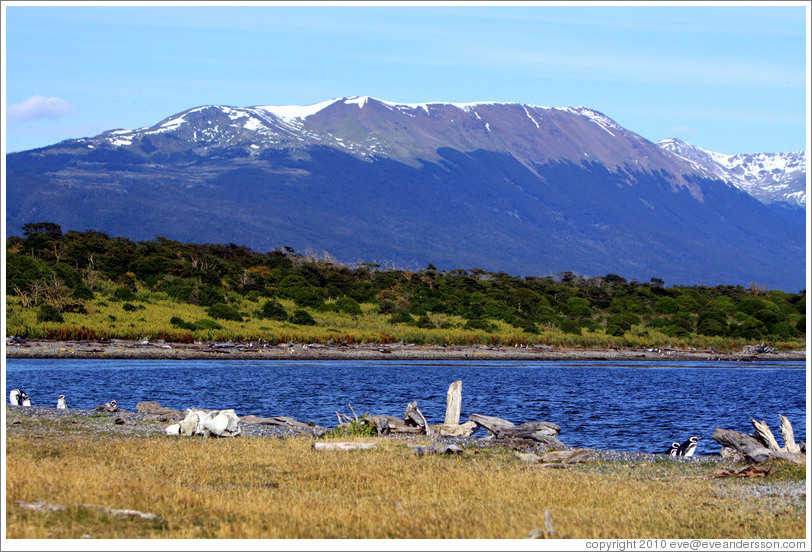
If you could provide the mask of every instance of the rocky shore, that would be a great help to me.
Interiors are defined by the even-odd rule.
[[[112,339],[105,341],[50,341],[9,338],[6,343],[6,358],[17,359],[31,358],[46,359],[69,358],[100,359],[223,360],[280,360],[284,359],[307,360],[495,360],[558,361],[562,360],[593,361],[736,361],[744,362],[763,361],[786,361],[803,362],[807,359],[805,350],[784,351],[760,350],[754,347],[734,352],[718,351],[714,349],[676,349],[668,348],[646,349],[625,348],[599,349],[563,348],[541,345],[522,347],[484,346],[437,346],[396,343],[384,345],[371,343],[331,344],[241,342],[169,343],[161,341],[132,341]]]
[[[108,439],[112,435],[129,437],[186,439],[190,437],[166,436],[165,429],[172,420],[163,420],[160,415],[120,410],[116,412],[97,412],[75,409],[61,410],[51,407],[29,407],[6,405],[6,434],[10,436],[25,434],[60,437],[67,431],[75,436],[90,439]],[[669,461],[678,462],[710,462],[730,465],[729,461],[716,454],[683,458],[669,457],[665,455],[629,451],[578,449],[588,453],[591,460],[637,462]],[[292,427],[248,422],[240,420],[241,435],[236,438],[278,438],[307,437],[316,439],[332,428],[314,427]],[[440,445],[456,445],[464,449],[473,449],[505,445],[486,438],[487,433],[481,429],[480,434],[469,437],[430,437],[414,434],[395,434],[375,438],[401,441],[408,445],[430,442]],[[348,436],[345,440],[354,439]]]

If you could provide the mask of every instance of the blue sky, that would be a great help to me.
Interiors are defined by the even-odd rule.
[[[406,104],[429,101],[512,101],[545,106],[587,106],[602,112],[651,141],[676,136],[703,148],[726,153],[798,151],[807,148],[807,3],[696,6],[658,3],[647,5],[575,4],[562,7],[548,4],[496,5],[283,5],[211,6],[155,4],[78,6],[4,3],[4,75],[6,152],[44,146],[64,139],[95,135],[107,129],[146,127],[184,109],[207,104],[239,106],[309,104],[336,97],[366,95]]]

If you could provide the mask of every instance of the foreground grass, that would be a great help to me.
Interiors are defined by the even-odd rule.
[[[805,481],[805,467],[781,467],[766,480],[718,479],[705,477],[719,468],[713,464],[663,462],[643,463],[591,463],[567,469],[551,469],[522,464],[511,451],[500,449],[467,449],[463,455],[417,457],[410,451],[415,442],[379,440],[376,449],[353,451],[314,451],[308,437],[284,440],[260,438],[211,439],[101,434],[89,430],[68,420],[7,433],[7,538],[350,538],[525,538],[533,529],[545,530],[544,515],[549,510],[556,538],[804,538],[806,516],[804,498],[781,496],[781,484]],[[157,514],[161,520],[121,519],[91,505]],[[63,511],[30,511],[16,503],[38,501],[66,506]]]

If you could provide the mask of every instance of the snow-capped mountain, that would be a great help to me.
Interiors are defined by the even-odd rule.
[[[171,116],[150,127],[112,130],[93,137],[68,140],[44,148],[7,155],[7,232],[17,234],[25,223],[47,221],[75,230],[91,229],[139,240],[159,235],[182,241],[243,244],[262,252],[285,246],[326,251],[343,262],[372,261],[406,267],[479,268],[525,275],[549,275],[567,271],[588,275],[617,274],[646,281],[654,276],[670,283],[757,284],[795,291],[805,287],[805,232],[794,217],[779,219],[771,208],[719,178],[709,153],[674,151],[649,141],[593,109],[490,102],[402,104],[362,96],[336,99],[305,106],[200,106]]]
[[[694,164],[698,168],[706,171],[734,185],[752,195],[766,205],[779,202],[804,208],[806,204],[806,157],[804,152],[776,153],[761,153],[729,155],[702,149],[678,139],[667,139],[656,142],[660,147]]]
[[[225,106],[205,106],[194,108],[168,118],[153,126],[132,130],[116,130],[73,142],[92,148],[107,145],[142,151],[141,145],[146,139],[147,149],[154,146],[164,151],[222,148],[240,149],[254,157],[269,149],[298,149],[315,146],[331,147],[363,159],[385,158],[416,166],[423,162],[438,162],[440,148],[451,148],[461,151],[487,150],[507,153],[529,167],[553,161],[581,163],[596,162],[620,170],[666,171],[674,176],[674,185],[687,188],[696,195],[699,190],[680,175],[693,172],[693,167],[679,158],[666,153],[644,138],[622,127],[602,113],[585,107],[550,107],[498,102],[444,103],[396,103],[363,96],[329,100],[311,105],[257,106],[244,108]]]

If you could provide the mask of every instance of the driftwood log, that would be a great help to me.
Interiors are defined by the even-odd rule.
[[[461,405],[461,397],[462,381],[458,380],[450,384],[447,393],[447,406],[444,421],[444,425],[451,426],[460,425]]]
[[[408,425],[404,419],[388,415],[367,415],[365,419],[366,423],[374,426],[378,435],[387,435],[391,433],[418,433],[423,429],[418,426]]]
[[[316,442],[314,441],[312,445],[312,449],[317,451],[336,450],[349,450],[370,449],[375,447],[377,443],[371,442]]]
[[[567,449],[570,448],[556,437],[560,431],[560,426],[551,422],[542,421],[526,422],[518,426],[507,420],[496,417],[477,414],[472,414],[468,417],[477,425],[486,429],[492,439],[505,442],[518,441],[531,441],[538,442],[555,449]]]
[[[443,424],[432,425],[431,427],[434,433],[439,435],[442,437],[470,437],[477,430],[478,426],[473,421],[469,421],[462,424],[451,425]]]
[[[260,417],[253,415],[248,415],[241,418],[241,421],[245,423],[291,427],[300,428],[311,428],[316,427],[315,424],[301,422],[291,417],[284,416],[266,417]]]
[[[761,464],[771,459],[785,460],[795,463],[806,463],[805,454],[795,441],[791,424],[786,417],[780,415],[782,435],[785,443],[784,447],[780,447],[766,422],[750,419],[756,434],[747,435],[737,431],[717,428],[712,435],[713,439],[723,446],[722,455],[731,458],[735,458],[735,454],[731,450],[738,454],[747,462]]]
[[[789,419],[782,415],[778,415],[781,422],[781,432],[785,445],[782,450],[791,453],[800,453],[802,448],[796,443],[792,426]]]
[[[427,436],[433,435],[433,430],[428,424],[425,417],[417,406],[417,402],[413,401],[408,404],[404,414],[404,419],[407,425],[414,425],[421,428]]]

